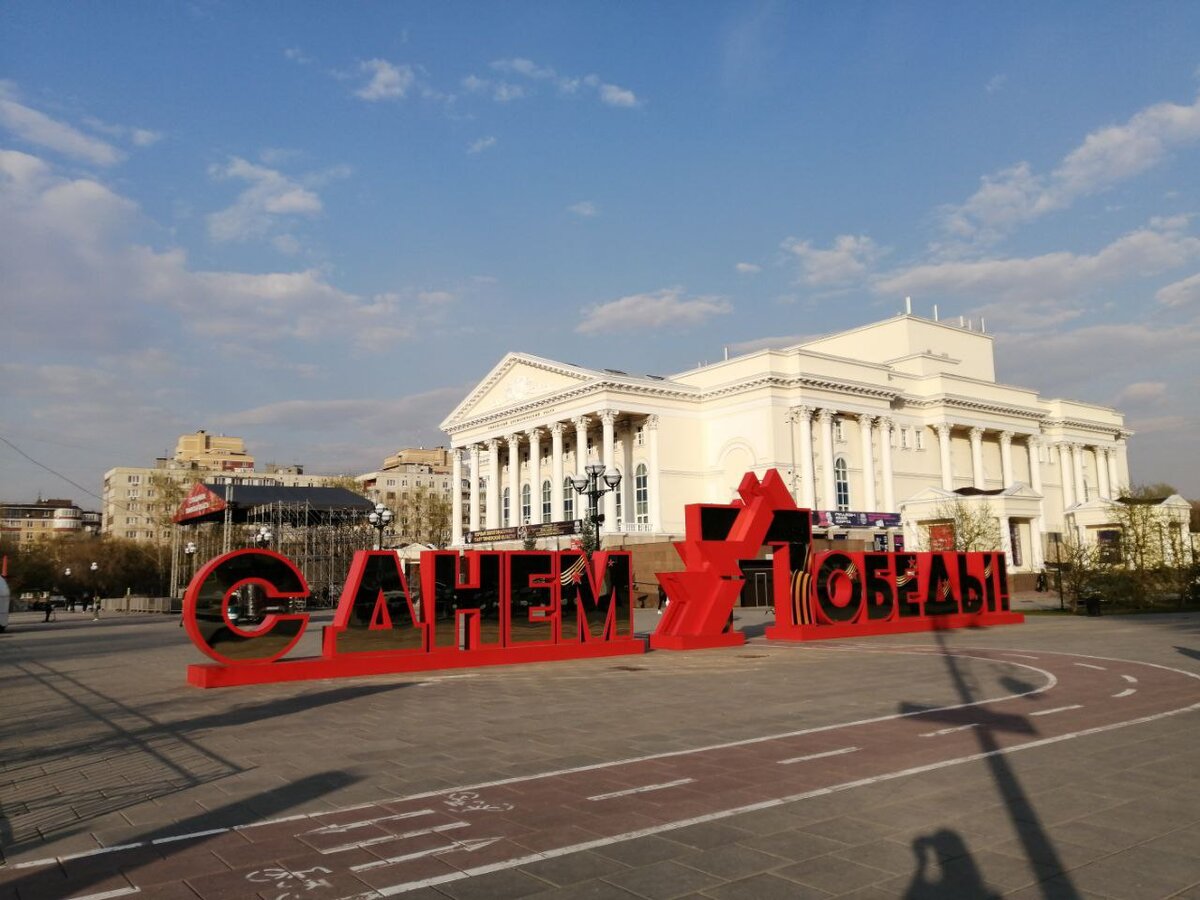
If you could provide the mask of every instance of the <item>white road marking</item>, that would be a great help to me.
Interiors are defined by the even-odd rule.
[[[1125,680],[1130,683],[1134,683],[1134,684],[1138,683],[1138,679],[1135,676],[1124,674],[1121,677]]]
[[[326,849],[320,850],[321,854],[326,855],[363,848],[423,835],[438,833],[465,827],[469,827],[469,823],[459,821],[429,828],[391,835],[387,835]]]
[[[1013,657],[1029,659],[1037,660],[1040,657],[1036,656],[1011,652],[1007,652],[1002,655]]]
[[[436,811],[429,808],[399,814],[395,814],[373,818],[342,824],[326,826],[308,831],[303,834],[335,834],[385,821],[390,821],[404,819],[432,814]]]
[[[181,835],[171,836],[150,840],[150,845],[157,845],[175,842],[199,837],[203,837],[215,834],[225,833],[228,829],[226,828],[217,828]]]
[[[140,893],[140,888],[136,887],[128,887],[97,893],[86,895],[80,895],[70,898],[70,900],[109,900],[109,898],[115,898]]]
[[[1102,671],[1107,671],[1106,667],[1094,665],[1086,663],[1081,663],[1077,662],[1073,665]]]
[[[644,786],[587,797],[588,801],[597,801],[611,799],[640,793],[656,791],[694,782],[695,778],[684,778],[669,782]]]
[[[444,846],[411,853],[350,867],[350,871],[355,872],[366,871],[428,856],[460,851],[471,852],[490,845],[500,840],[500,836],[491,838],[475,839],[454,842]]]
[[[962,726],[950,727],[926,733],[919,734],[920,737],[931,737],[940,736],[977,727],[981,723],[971,723]]]
[[[1137,689],[1133,688],[1130,688],[1115,694],[1111,696],[1114,698],[1123,698],[1131,695],[1135,693]]]
[[[1072,705],[1064,706],[1030,713],[1030,716],[1042,716],[1075,709],[1082,708],[1082,704],[1074,704]]]
[[[1200,702],[1189,706],[1137,718],[1006,747],[860,779],[785,797],[762,801],[756,803],[572,845],[430,878],[388,886],[363,894],[353,895],[342,900],[373,900],[512,868],[626,841],[785,805],[802,800],[832,794],[887,781],[1053,744],[1135,725],[1144,724],[1180,714],[1200,710]],[[1169,669],[1196,678],[1200,676],[1183,670]]]
[[[786,765],[854,752],[862,748],[852,746],[830,751],[823,752],[800,757],[778,760],[776,764]]]

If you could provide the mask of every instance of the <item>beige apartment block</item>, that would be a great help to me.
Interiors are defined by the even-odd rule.
[[[83,510],[68,499],[39,499],[35,501],[23,502],[0,502],[0,535],[17,544],[31,544],[39,541],[83,534],[95,534],[99,527],[99,514]]]
[[[243,438],[215,434],[201,430],[194,433],[181,435],[173,456],[157,458],[154,467],[115,467],[104,474],[102,534],[141,541],[170,541],[172,531],[172,518],[182,499],[195,482],[227,483],[297,487],[320,487],[340,482],[341,476],[306,475],[302,466],[268,466],[263,470],[255,470],[255,458],[246,452]]]
[[[1047,532],[1087,531],[1075,516],[1097,501],[1119,497],[1130,482],[1123,414],[1108,407],[1040,395],[1033,389],[996,382],[993,337],[963,324],[904,315],[780,349],[763,349],[669,376],[584,368],[523,353],[508,353],[440,425],[450,438],[453,480],[468,480],[453,544],[465,546],[462,531],[569,520],[587,513],[568,479],[596,461],[621,473],[620,487],[603,496],[604,533],[623,542],[675,540],[684,532],[684,505],[694,502],[730,503],[744,473],[777,469],[784,475],[799,506],[830,514],[861,514],[862,525],[822,528],[823,536],[856,538],[918,549],[950,503],[985,507],[997,518],[1011,569],[1028,572],[1042,567]]]
[[[397,515],[394,527],[400,539],[421,540],[429,538],[428,521],[411,522],[412,533],[403,533],[408,520],[406,513],[414,507],[420,498],[434,497],[440,507],[443,503],[447,516],[456,505],[461,519],[464,493],[468,483],[460,474],[457,480],[452,469],[452,459],[456,455],[446,448],[405,448],[386,458],[381,470],[354,477],[364,495],[377,503],[383,503]],[[452,499],[457,490],[457,505]]]

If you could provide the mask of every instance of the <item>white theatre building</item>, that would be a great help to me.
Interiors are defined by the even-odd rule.
[[[1102,526],[1105,517],[1083,515],[1128,488],[1127,432],[1120,412],[1093,404],[1041,397],[1032,389],[996,383],[993,337],[964,326],[904,315],[782,349],[764,349],[665,377],[585,368],[521,353],[508,353],[441,424],[456,452],[451,463],[471,484],[466,498],[470,531],[569,520],[587,513],[568,481],[584,464],[600,462],[622,473],[620,488],[602,498],[606,541],[627,544],[680,538],[684,531],[684,506],[692,502],[729,503],[744,473],[778,469],[792,487],[797,504],[817,511],[828,537],[847,536],[918,549],[923,528],[943,517],[948,503],[986,503],[997,519],[1013,571],[1034,571],[1042,566],[1045,533]],[[460,527],[452,543],[465,545]]]

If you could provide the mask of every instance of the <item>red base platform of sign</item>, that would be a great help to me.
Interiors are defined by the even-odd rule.
[[[642,638],[600,642],[519,646],[497,649],[481,649],[469,651],[441,650],[430,653],[412,653],[346,654],[332,658],[316,657],[232,666],[212,664],[188,666],[187,681],[195,687],[211,688],[318,679],[353,677],[475,667],[643,654],[647,647]]]
[[[771,625],[766,628],[764,636],[771,640],[802,641],[859,637],[888,634],[907,633],[1016,624],[1024,622],[1024,614],[1009,612],[988,612],[975,614],[955,614],[939,616],[900,618],[835,625]]]
[[[650,647],[655,650],[693,650],[735,646],[742,646],[746,640],[745,635],[740,630],[716,635],[698,635],[652,634],[650,638]]]

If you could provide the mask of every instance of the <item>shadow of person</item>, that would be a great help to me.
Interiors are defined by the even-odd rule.
[[[960,834],[948,829],[940,829],[932,835],[915,838],[912,847],[916,860],[916,871],[903,897],[907,900],[961,900],[965,898],[998,899],[1000,895],[987,887],[977,866]]]

